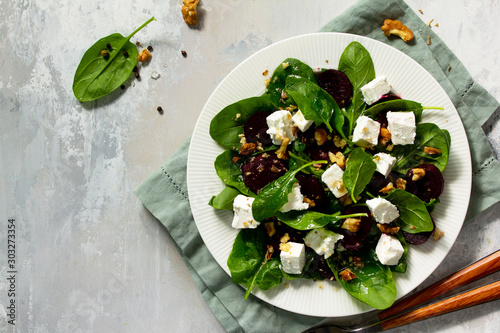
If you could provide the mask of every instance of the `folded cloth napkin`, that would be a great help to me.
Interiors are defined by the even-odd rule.
[[[472,197],[467,219],[472,218],[480,212],[500,200],[500,179],[492,175],[500,175],[500,164],[493,156],[487,139],[481,127],[499,106],[498,102],[473,80],[460,62],[446,46],[403,0],[360,0],[348,10],[323,27],[321,31],[344,32],[362,35],[384,42],[402,51],[423,65],[445,89],[460,114],[467,133],[472,155],[473,179]],[[243,300],[244,290],[233,282],[213,258],[204,244],[197,229],[191,213],[187,194],[186,169],[189,141],[188,139],[170,158],[165,165],[155,172],[136,189],[135,193],[146,207],[166,228],[176,243],[196,284],[210,308],[228,332],[299,332],[319,322],[322,318],[299,315],[276,308],[252,296],[247,300]],[[380,28],[385,18],[398,19],[412,29],[421,38],[406,44],[398,37],[386,37]],[[427,35],[431,40],[431,45],[427,45]]]

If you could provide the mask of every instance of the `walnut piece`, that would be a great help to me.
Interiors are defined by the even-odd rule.
[[[149,61],[152,57],[151,53],[146,49],[144,49],[138,54],[137,59],[138,61],[142,62]]]
[[[290,139],[288,138],[284,138],[282,141],[280,148],[276,151],[276,155],[278,159],[288,160],[289,158],[288,154],[287,153],[287,148],[290,141]]]
[[[387,234],[395,234],[399,231],[400,227],[395,226],[391,226],[387,224],[384,224],[378,223],[377,226],[380,231]]]
[[[413,168],[412,171],[413,175],[412,176],[412,180],[415,181],[422,179],[425,175],[425,170],[421,168]]]
[[[346,161],[345,156],[341,153],[343,152],[338,152],[335,154],[331,153],[333,152],[328,152],[328,155],[329,159],[332,163],[336,163],[341,169],[345,169],[346,165]]]
[[[265,260],[268,261],[271,259],[274,252],[274,247],[271,245],[267,245],[267,249],[265,257]]]
[[[241,148],[240,152],[239,153],[240,155],[244,155],[245,156],[250,154],[256,151],[256,145],[253,143],[244,143]]]
[[[290,237],[288,233],[285,233],[280,239],[280,243],[287,243],[290,239]]]
[[[431,147],[425,146],[424,149],[424,153],[428,155],[434,155],[441,154],[441,151],[439,149]]]
[[[347,142],[347,141],[339,136],[335,135],[333,138],[334,145],[339,148],[343,149],[346,146]]]
[[[264,224],[266,225],[265,226],[268,236],[271,237],[276,233],[276,228],[275,230],[274,222],[268,222]]]
[[[361,219],[357,218],[349,218],[345,219],[341,227],[343,229],[344,229],[348,230],[352,232],[356,232],[358,231],[360,227]]]
[[[384,32],[386,36],[389,36],[393,34],[398,36],[402,38],[404,42],[408,42],[414,38],[413,32],[406,26],[401,23],[400,21],[396,20],[385,19],[383,26],[381,28]]]
[[[384,146],[388,144],[391,138],[391,134],[387,128],[380,128],[380,137],[379,143]]]
[[[356,276],[349,268],[345,268],[347,269],[342,270],[339,274],[342,279],[347,282],[352,280],[356,278]]]
[[[196,24],[198,20],[197,11],[197,6],[199,2],[199,0],[183,0],[183,5],[181,9],[183,16],[184,21],[189,25],[194,25]]]
[[[406,180],[402,178],[398,178],[396,181],[396,188],[403,190],[406,190],[406,184],[407,184]]]
[[[391,193],[390,192],[395,189],[393,183],[391,182],[389,182],[385,187],[378,191],[385,194]]]
[[[314,138],[316,142],[318,145],[319,146],[323,145],[327,140],[328,139],[326,130],[322,128],[316,128],[316,130],[314,134]]]
[[[444,236],[444,232],[437,228],[435,228],[433,235],[433,237],[434,241],[438,241],[439,240]]]

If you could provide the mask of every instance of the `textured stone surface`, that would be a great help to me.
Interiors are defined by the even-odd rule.
[[[343,1],[220,1],[200,1],[200,26],[191,29],[184,23],[180,11],[181,1],[128,0],[118,1],[101,0],[61,2],[45,0],[15,1],[0,0],[0,29],[1,33],[0,69],[0,332],[223,332],[222,328],[203,300],[167,233],[142,206],[131,191],[165,160],[191,133],[202,107],[219,82],[241,61],[263,47],[286,38],[315,31],[354,2]],[[498,42],[500,5],[497,0],[455,1],[408,0],[408,4],[416,11],[422,9],[422,20],[440,24],[433,28],[457,55],[478,82],[500,101],[500,46]],[[120,90],[96,102],[82,104],[74,98],[71,87],[75,70],[85,50],[99,38],[115,32],[126,35],[153,15],[158,19],[131,39],[154,47],[152,62],[140,68],[141,80],[128,80],[124,91]],[[499,248],[500,208],[498,204],[464,227],[448,257],[424,285],[428,284]],[[497,332],[500,319],[498,301],[405,327],[397,332]],[[7,299],[6,232],[8,218],[15,218],[17,226],[17,326],[7,325],[5,313]],[[485,128],[498,157],[500,143],[500,124],[496,119]],[[150,77],[154,70],[161,75],[156,81]],[[155,109],[161,105],[165,113],[161,116]],[[338,321],[354,321],[360,318],[345,318]]]

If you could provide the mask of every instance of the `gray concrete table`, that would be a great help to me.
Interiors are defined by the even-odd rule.
[[[203,300],[168,234],[143,206],[131,191],[164,162],[191,133],[202,107],[219,82],[240,62],[258,50],[282,39],[314,31],[350,6],[355,1],[283,1],[200,1],[201,23],[198,29],[189,28],[183,21],[180,12],[181,1],[130,0],[58,1],[43,0],[21,1],[0,0],[1,49],[0,54],[0,332],[223,332],[222,327]],[[433,19],[433,28],[462,61],[475,80],[500,101],[500,24],[500,3],[496,0],[408,0],[408,4],[426,21]],[[74,98],[71,88],[75,70],[84,51],[99,38],[115,32],[126,34],[153,15],[158,19],[132,39],[154,47],[152,62],[140,69],[142,79],[129,81],[124,92],[84,106]],[[446,260],[424,285],[428,284],[499,248],[500,205],[496,205],[465,226]],[[397,332],[497,332],[500,315],[498,301],[408,326]],[[10,218],[16,221],[16,327],[8,324],[8,298],[7,233]],[[498,155],[499,124],[495,121],[487,131]],[[163,116],[156,111],[159,105],[164,109]],[[160,75],[156,80],[150,77],[154,71]]]

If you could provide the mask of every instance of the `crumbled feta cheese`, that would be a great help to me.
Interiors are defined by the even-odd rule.
[[[380,123],[377,122],[366,116],[362,116],[357,119],[355,128],[353,132],[353,138],[352,140],[356,145],[364,147],[368,147],[372,146],[377,145],[380,131]]]
[[[321,178],[324,183],[328,186],[329,190],[333,193],[336,198],[339,198],[343,196],[348,193],[348,192],[344,185],[342,180],[343,178],[343,171],[337,164],[333,164],[322,174]]]
[[[374,161],[376,165],[376,170],[387,178],[387,177],[396,163],[396,158],[386,153],[381,152],[374,155]]]
[[[280,110],[274,112],[266,118],[266,121],[268,126],[268,130],[266,131],[272,139],[274,145],[280,145],[284,138],[290,138],[290,143],[295,140],[296,136],[293,133],[293,125],[292,116],[290,112],[286,110]]]
[[[396,237],[383,233],[382,234],[378,242],[375,250],[378,258],[381,263],[385,265],[397,265],[404,252],[404,248],[400,242]]]
[[[413,112],[393,112],[389,111],[387,114],[387,118],[388,124],[387,128],[391,135],[391,140],[394,145],[405,145],[414,143],[414,139],[416,135],[416,127],[415,116]]]
[[[369,209],[374,216],[375,220],[379,223],[386,224],[384,223],[389,223],[393,221],[399,217],[399,212],[396,206],[389,201],[380,197],[378,197],[373,199],[367,200],[366,203]]]
[[[334,252],[335,243],[339,240],[344,238],[344,236],[323,228],[311,230],[304,238],[304,241],[306,245],[312,249],[319,255],[324,255],[325,259],[331,256]]]
[[[292,119],[294,123],[300,130],[300,131],[305,132],[308,128],[309,130],[310,126],[315,122],[312,120],[306,120],[304,116],[300,110],[298,110],[292,118]]]
[[[369,105],[374,103],[380,99],[382,95],[386,94],[390,91],[391,87],[387,80],[386,76],[379,76],[362,87],[361,86],[360,90],[363,96],[365,102]]]
[[[309,208],[309,204],[304,202],[303,203],[304,197],[300,192],[301,186],[297,183],[295,183],[292,188],[292,190],[288,195],[288,199],[287,203],[284,204],[280,210],[282,212],[287,212],[293,210],[305,210]]]
[[[283,271],[289,274],[301,274],[306,261],[305,251],[305,247],[303,243],[287,242],[287,251],[281,251],[280,256],[281,261],[283,269]]]
[[[252,205],[255,198],[245,196],[240,194],[234,199],[233,204],[234,217],[232,223],[232,227],[238,229],[244,229],[249,228],[253,229],[257,227],[260,223],[256,221],[253,217],[252,212]]]

